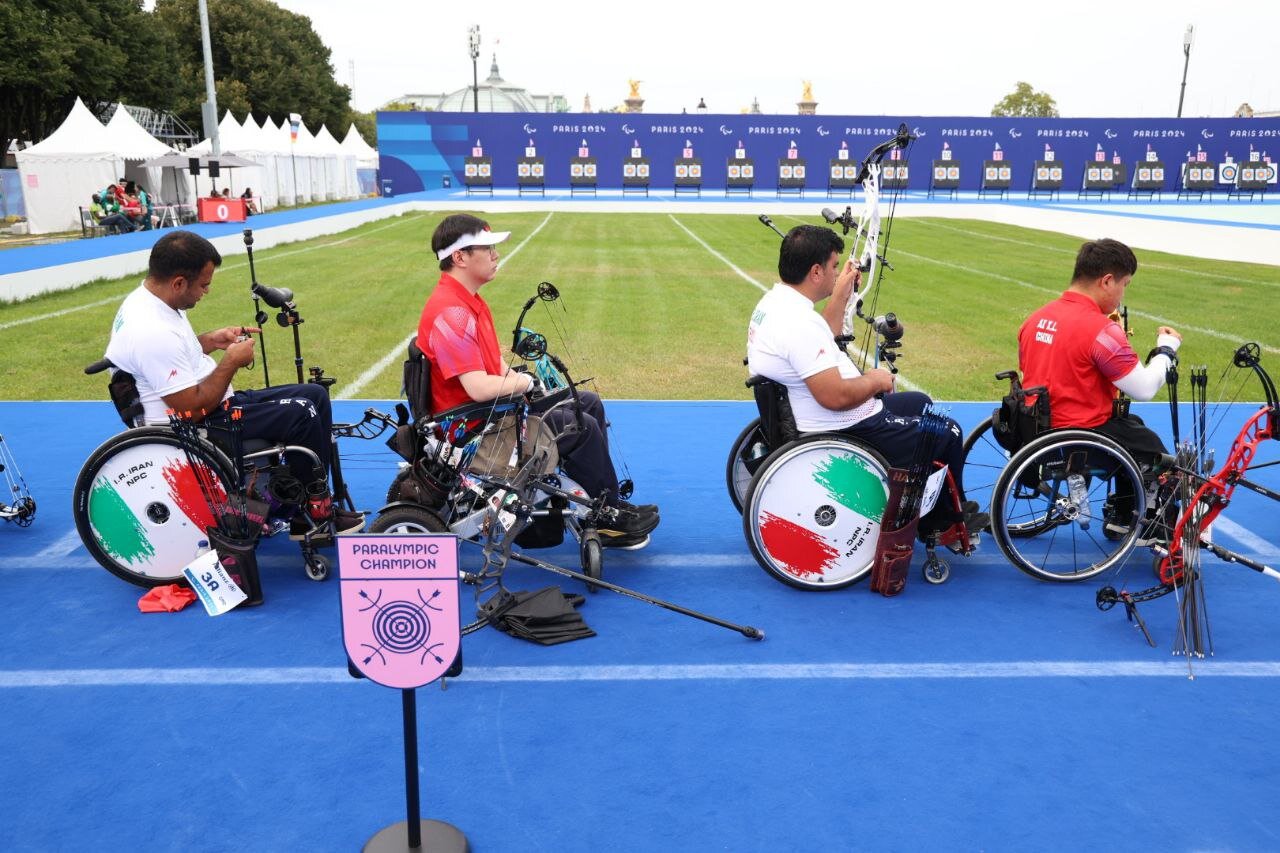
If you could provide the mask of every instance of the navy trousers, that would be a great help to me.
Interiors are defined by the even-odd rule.
[[[884,407],[880,412],[840,432],[863,440],[882,453],[891,466],[901,468],[908,467],[915,455],[920,438],[919,421],[926,405],[933,401],[925,393],[904,391],[886,394],[883,399]],[[948,429],[939,437],[934,449],[934,460],[949,465],[956,487],[959,501],[965,500],[962,478],[964,453],[963,448],[963,434],[958,423],[948,417]],[[934,508],[921,522],[922,529],[942,528],[958,518],[950,501],[944,493],[939,498]]]
[[[332,416],[329,395],[323,387],[314,383],[276,386],[266,389],[235,392],[230,399],[231,408],[242,408],[241,433],[243,440],[256,439],[304,446],[316,453],[322,466],[318,472],[309,458],[297,453],[288,454],[287,459],[291,472],[304,486],[324,477],[329,470],[332,456]],[[203,421],[209,428],[226,430],[229,426],[227,410],[220,409]]]
[[[555,437],[562,469],[592,497],[608,494],[607,502],[613,504],[616,500],[619,483],[609,452],[604,405],[598,394],[585,390],[579,392],[582,417],[579,424],[571,398],[559,401],[553,406],[542,410],[536,401],[530,406],[533,412],[540,415]]]

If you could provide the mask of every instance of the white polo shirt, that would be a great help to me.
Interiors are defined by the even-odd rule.
[[[880,411],[884,404],[875,397],[850,410],[838,411],[825,408],[814,398],[804,380],[833,367],[838,368],[841,378],[856,378],[862,373],[836,344],[830,328],[809,299],[789,285],[778,283],[756,305],[749,324],[747,339],[748,365],[751,375],[761,375],[786,386],[797,427],[802,433],[844,429]]]
[[[142,285],[126,296],[113,322],[111,338],[105,354],[117,368],[127,371],[135,377],[144,411],[144,420],[148,423],[168,424],[164,396],[195,386],[216,369],[216,361],[205,353],[184,311],[171,308]],[[229,385],[223,399],[232,395]]]

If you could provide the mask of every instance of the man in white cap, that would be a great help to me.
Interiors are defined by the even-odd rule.
[[[447,216],[433,232],[431,244],[443,273],[422,310],[416,342],[430,363],[431,408],[434,414],[467,403],[488,401],[502,396],[532,391],[536,383],[529,373],[516,372],[504,363],[491,311],[478,291],[497,275],[499,255],[496,246],[510,237],[510,232],[493,232],[485,221],[465,213]],[[603,403],[595,393],[580,390],[581,420],[569,406],[560,406],[540,414],[555,436],[563,470],[593,497],[604,495],[606,504],[618,510],[615,520],[600,528],[601,541],[606,547],[641,548],[659,521],[656,505],[634,506],[618,498],[618,478],[609,455]]]

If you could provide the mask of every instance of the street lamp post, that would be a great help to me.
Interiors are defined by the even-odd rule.
[[[478,69],[477,62],[480,51],[480,30],[478,25],[473,25],[468,31],[469,50],[473,65],[473,110],[479,113],[478,104]]]
[[[1177,112],[1177,117],[1181,118],[1182,113],[1190,51],[1193,42],[1194,26],[1189,24],[1186,29],[1183,40],[1184,62],[1184,66]]]

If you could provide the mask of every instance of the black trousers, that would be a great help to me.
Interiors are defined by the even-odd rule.
[[[880,412],[840,432],[863,440],[882,453],[892,467],[907,468],[915,456],[920,439],[919,420],[926,405],[932,402],[929,396],[921,392],[904,391],[886,394],[883,399],[884,407]],[[948,465],[955,483],[958,501],[965,499],[962,480],[963,470],[963,434],[959,425],[954,419],[947,418],[948,427],[938,439],[934,448],[934,460]],[[940,496],[932,511],[921,520],[921,528],[926,530],[942,528],[959,518],[945,494]]]
[[[619,483],[609,452],[604,405],[599,396],[591,391],[579,391],[582,418],[580,424],[571,397],[551,398],[533,402],[530,407],[532,412],[541,416],[555,437],[563,470],[593,498],[606,493],[608,504],[616,503]]]
[[[276,386],[266,389],[235,392],[229,400],[231,407],[242,409],[241,434],[243,440],[256,439],[303,446],[315,452],[320,460],[320,470],[316,471],[310,458],[298,453],[287,454],[289,469],[299,481],[306,485],[323,478],[329,471],[333,448],[331,403],[326,389],[313,383]],[[228,430],[228,411],[222,408],[205,418],[204,424],[211,429]]]
[[[1159,436],[1144,424],[1142,419],[1135,415],[1130,414],[1122,417],[1113,417],[1093,429],[1117,442],[1132,454],[1135,460],[1144,467],[1150,467],[1161,455],[1168,454],[1165,446]]]

